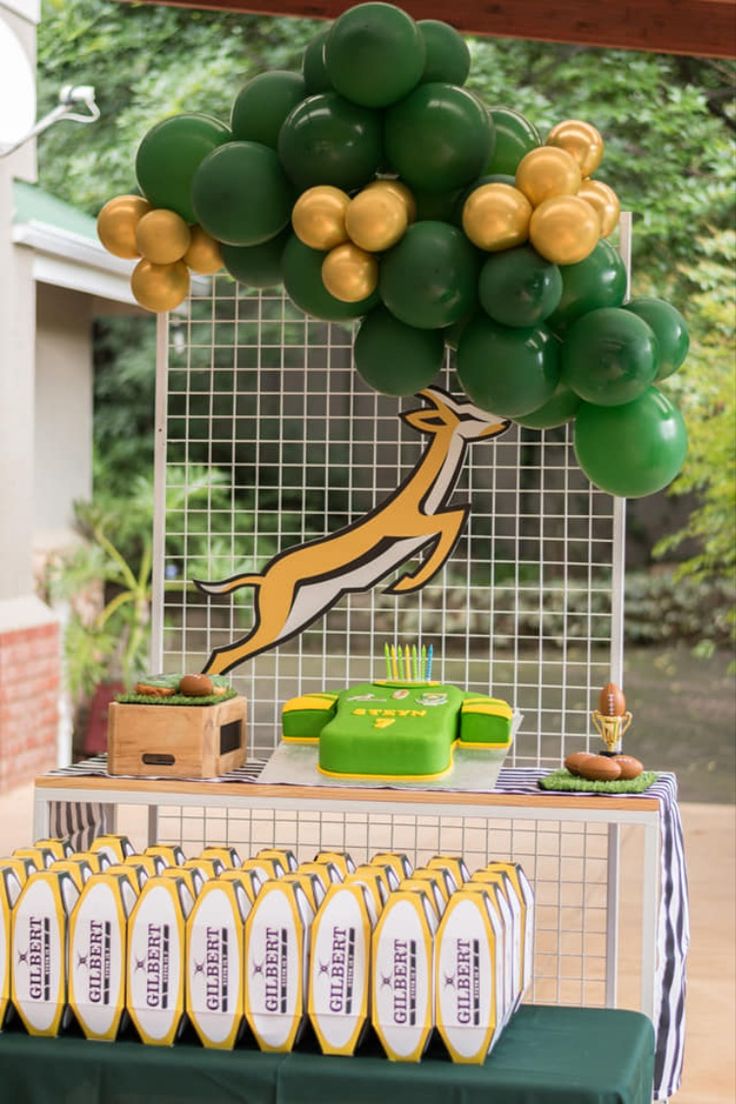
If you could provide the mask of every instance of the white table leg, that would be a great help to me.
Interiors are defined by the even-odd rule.
[[[147,810],[147,843],[149,846],[158,842],[158,806],[154,804],[149,804]]]
[[[48,838],[50,834],[50,803],[46,798],[44,792],[35,787],[34,792],[33,817],[33,840]]]

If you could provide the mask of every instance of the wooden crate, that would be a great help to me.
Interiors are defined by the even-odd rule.
[[[126,704],[115,702],[109,706],[108,751],[108,772],[112,774],[142,777],[179,778],[206,778],[218,776],[243,764],[245,760],[247,735],[245,697],[237,696],[220,703],[204,706]]]

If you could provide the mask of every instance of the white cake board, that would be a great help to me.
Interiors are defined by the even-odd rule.
[[[259,783],[301,785],[346,788],[453,791],[486,793],[493,791],[508,750],[455,748],[453,766],[443,778],[413,782],[392,782],[379,779],[337,779],[323,775],[318,769],[318,745],[288,744],[281,742],[255,781]],[[512,740],[519,729],[524,716],[515,710],[512,722]]]

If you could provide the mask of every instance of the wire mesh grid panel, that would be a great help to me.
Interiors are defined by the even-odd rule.
[[[192,580],[216,580],[261,571],[276,554],[350,525],[386,500],[411,473],[427,445],[426,437],[398,418],[399,413],[423,406],[422,398],[400,400],[378,395],[365,386],[352,366],[352,329],[307,319],[281,294],[255,294],[219,277],[207,293],[193,298],[186,319],[172,319],[159,342],[157,457],[158,486],[153,659],[166,671],[201,669],[211,652],[247,635],[253,620],[254,591],[249,585],[217,598],[198,592]],[[384,641],[434,643],[436,678],[506,698],[524,713],[524,722],[508,760],[513,765],[557,765],[565,754],[588,748],[593,691],[610,679],[617,632],[616,562],[622,539],[613,498],[593,489],[576,465],[567,427],[540,433],[512,426],[499,437],[470,444],[451,503],[471,503],[468,524],[446,565],[419,591],[391,596],[384,592],[393,581],[418,569],[419,559],[409,559],[373,589],[346,595],[300,634],[233,669],[233,684],[248,698],[251,749],[265,754],[279,742],[281,704],[295,695],[324,688],[338,689],[382,674]],[[449,361],[440,384],[456,396],[462,392]]]
[[[272,810],[169,806],[159,809],[157,837],[161,842],[180,843],[187,854],[194,856],[207,844],[230,844],[243,856],[254,854],[262,847],[290,847],[301,862],[312,858],[319,849],[348,851],[357,863],[367,860],[374,852],[392,850],[406,853],[416,866],[438,853],[463,854],[471,871],[495,859],[519,861],[533,884],[536,902],[534,980],[529,999],[542,1003],[602,1005],[606,1002],[607,938],[608,825],[578,821],[427,816],[372,813],[363,815],[336,811]],[[127,827],[124,816],[117,825]]]

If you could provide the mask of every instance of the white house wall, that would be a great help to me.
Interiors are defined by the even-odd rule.
[[[89,499],[92,491],[92,452],[93,376],[90,336],[92,321],[90,296],[45,284],[38,284],[37,292],[36,377],[35,410],[34,541],[36,550],[62,547],[72,539],[74,499]]]

